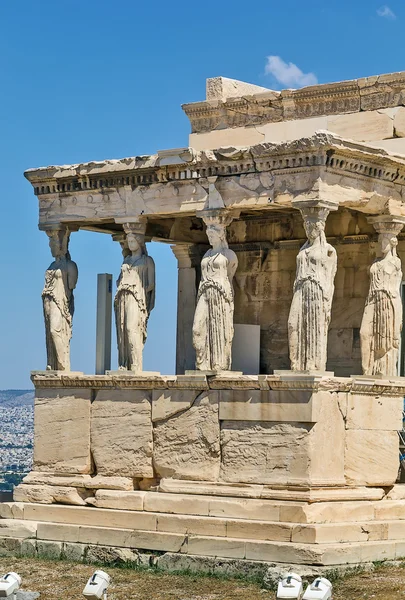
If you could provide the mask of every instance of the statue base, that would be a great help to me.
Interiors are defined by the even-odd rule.
[[[173,553],[179,556],[230,558],[291,564],[327,565],[354,564],[405,556],[405,485],[395,486],[399,464],[397,431],[401,429],[405,378],[394,382],[376,379],[322,377],[296,373],[289,375],[207,377],[199,371],[194,375],[164,377],[106,376],[49,377],[46,373],[32,377],[36,390],[34,468],[14,492],[14,505],[0,504],[0,537],[24,539],[36,538],[36,548],[52,545],[62,554],[73,549],[84,556],[96,545]]]
[[[47,370],[37,370],[31,371],[31,378],[36,376],[61,377],[65,376],[68,377],[72,377],[83,376],[84,374],[83,372],[73,371],[66,371],[46,369]]]

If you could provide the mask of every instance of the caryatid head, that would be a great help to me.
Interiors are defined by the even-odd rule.
[[[301,209],[302,214],[304,223],[304,228],[308,239],[311,244],[318,238],[324,236],[326,220],[329,213],[329,211],[327,208],[319,207],[306,207]]]
[[[368,217],[368,222],[373,224],[374,227],[378,234],[379,250],[381,256],[384,257],[391,253],[396,256],[396,248],[398,244],[397,236],[398,236],[405,224],[405,217],[397,217],[389,215],[377,215],[379,216]]]
[[[65,228],[61,229],[47,230],[46,232],[49,238],[49,245],[51,252],[52,256],[57,260],[66,256],[68,251],[69,238],[70,232]]]
[[[146,253],[145,238],[146,226],[146,222],[138,222],[134,223],[127,223],[123,225],[124,231],[126,235],[126,244],[130,252],[134,253],[140,250],[144,253]]]

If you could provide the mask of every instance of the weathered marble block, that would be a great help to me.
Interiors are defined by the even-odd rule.
[[[345,441],[345,474],[347,483],[351,485],[382,486],[390,486],[394,484],[397,478],[399,465],[399,441],[397,431],[347,430]]]
[[[147,390],[99,390],[91,407],[91,450],[97,473],[100,475],[130,477],[134,478],[153,477],[152,450],[151,392]]]
[[[90,440],[90,410],[91,390],[87,389],[73,388],[45,389],[39,388],[36,393],[35,406],[34,463],[34,471],[46,471],[61,474],[78,474],[91,472]]]
[[[154,464],[157,475],[161,477],[171,477],[179,479],[185,479],[214,481],[218,479],[220,468],[220,432],[218,410],[218,393],[214,391],[197,393],[192,390],[186,390],[192,402],[187,401],[182,392],[173,391],[174,414],[165,419],[154,422]],[[170,392],[165,392],[165,400],[156,399],[157,413],[162,415],[170,413],[169,407],[163,410],[164,401],[170,405]],[[177,412],[178,404],[186,406],[181,412]]]
[[[284,485],[342,485],[344,481],[344,421],[339,406],[339,393],[324,391],[313,392],[308,398],[308,392],[284,390],[274,396],[277,400],[273,406],[263,403],[267,411],[274,410],[273,420],[267,416],[266,420],[226,420],[221,422],[221,479],[230,482]],[[283,395],[287,401],[297,400],[301,393],[303,402],[297,403],[296,412],[303,422],[292,421],[292,408],[288,407],[289,415],[288,422],[277,422],[276,418],[284,408],[282,404]],[[253,409],[247,405],[247,418]],[[257,414],[258,408],[254,408],[253,414]],[[240,402],[241,392],[236,395]],[[235,413],[241,412],[235,406]],[[228,405],[227,412],[232,409]]]

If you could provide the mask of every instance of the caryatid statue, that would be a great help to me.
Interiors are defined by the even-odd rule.
[[[362,363],[362,367],[364,375],[384,375],[393,376],[397,375],[397,369],[402,321],[402,303],[400,287],[402,279],[401,259],[397,256],[396,247],[398,243],[397,236],[405,224],[405,218],[384,215],[368,218],[378,233],[378,255],[370,269],[370,285],[363,316],[360,332]]]
[[[296,276],[293,291],[293,298],[289,314],[288,325],[289,348],[292,371],[325,371],[327,359],[327,337],[331,314],[331,309],[334,290],[334,280],[337,268],[337,257],[335,249],[327,242],[324,229],[326,221],[330,208],[320,204],[312,206],[296,203],[300,210],[304,221],[304,226],[308,240],[301,248],[297,256]]]
[[[73,291],[76,287],[78,276],[77,264],[71,260],[68,247],[70,233],[65,227],[45,231],[49,237],[49,244],[54,260],[45,273],[45,283],[42,296],[46,335],[47,363],[47,370],[70,371],[70,342],[72,335],[72,322],[74,310],[74,300]]]
[[[197,370],[218,372],[231,370],[232,354],[232,344],[234,333],[233,319],[234,311],[234,298],[232,281],[238,265],[236,254],[228,246],[226,234],[226,227],[233,218],[219,210],[206,210],[202,217],[206,225],[206,233],[212,248],[206,252],[201,261],[201,280],[199,286],[193,326],[193,344],[196,351],[196,366]]]
[[[119,369],[142,373],[142,362],[143,350],[147,335],[147,325],[149,316],[155,302],[155,267],[153,259],[148,256],[145,244],[146,223],[126,223],[124,227],[129,254],[123,244],[124,260],[122,264],[121,271],[117,284],[117,290],[114,303],[117,335]]]

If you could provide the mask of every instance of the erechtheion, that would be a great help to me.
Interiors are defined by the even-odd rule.
[[[31,376],[36,390],[34,468],[15,492],[13,504],[0,505],[0,547],[83,557],[98,546],[167,553],[181,565],[211,557],[292,564],[327,565],[353,564],[405,556],[405,486],[396,483],[399,466],[399,443],[405,390],[401,259],[405,259],[405,76],[405,72],[279,92],[220,77],[207,80],[207,100],[182,106],[193,127],[188,146],[139,157],[33,169],[25,173],[39,201],[39,228],[49,235],[53,261],[46,272],[43,299],[48,360]],[[97,231],[122,244],[123,260],[114,306],[119,350],[119,370],[96,376],[70,371],[69,343],[74,332],[73,293],[80,280],[80,256],[69,256],[68,243],[78,229]],[[152,241],[170,243],[178,263],[177,375],[163,376],[142,371],[142,350],[159,287],[156,283]],[[256,349],[261,358],[257,368],[243,368],[243,348],[248,355]]]

